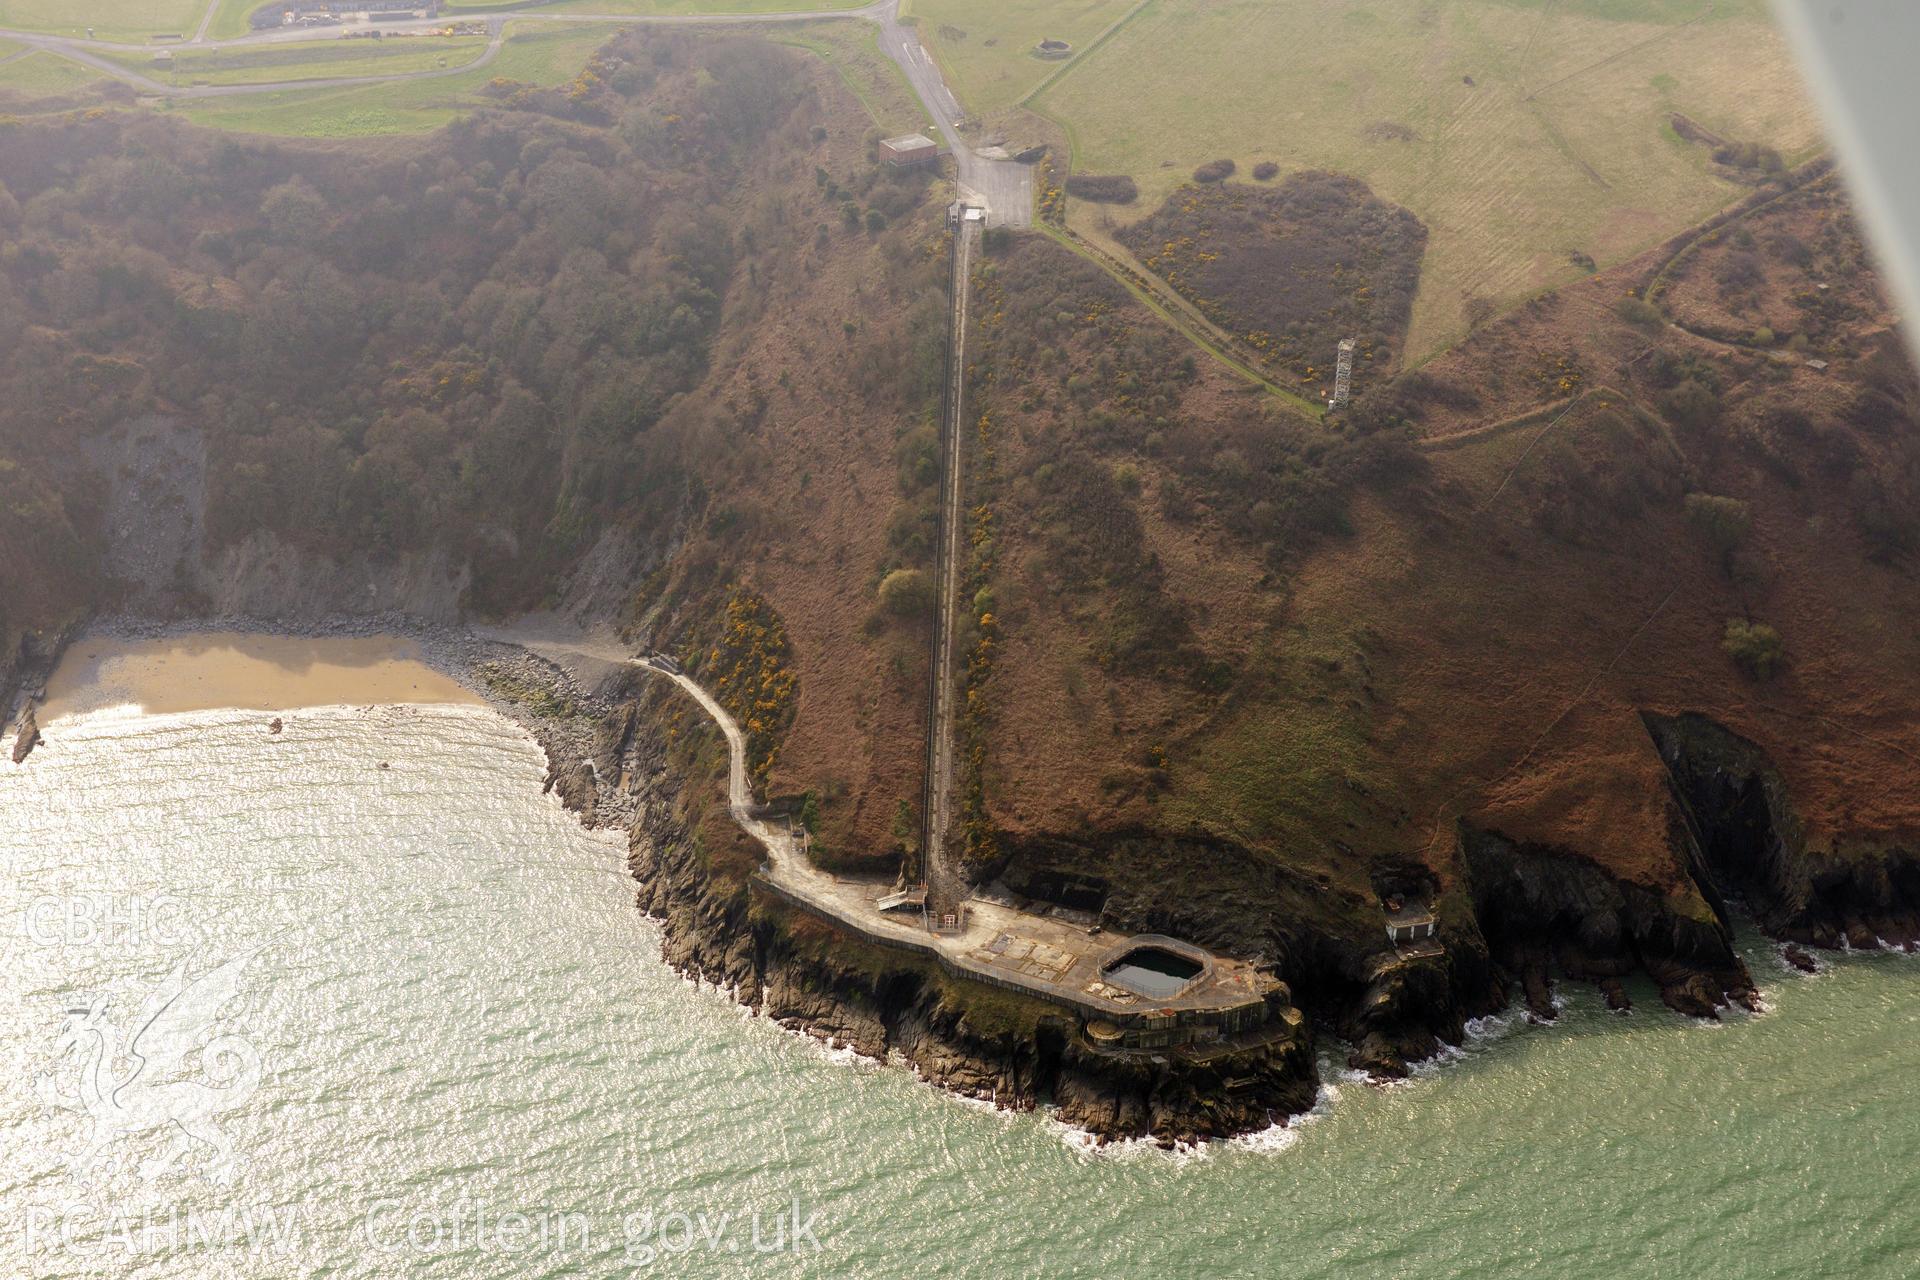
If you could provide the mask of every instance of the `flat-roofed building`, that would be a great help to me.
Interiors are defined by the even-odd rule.
[[[938,144],[924,134],[914,133],[883,140],[879,145],[880,158],[889,165],[903,167],[933,160],[939,153]]]

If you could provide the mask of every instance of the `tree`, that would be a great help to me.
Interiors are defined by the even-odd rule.
[[[297,175],[288,181],[270,188],[261,201],[260,211],[274,237],[288,243],[312,242],[326,230],[329,210],[325,199],[303,178]]]
[[[1741,545],[1751,528],[1751,512],[1747,503],[1736,498],[1697,492],[1686,495],[1685,510],[1689,525],[1725,560]]]
[[[1728,619],[1722,642],[1722,650],[1754,678],[1764,680],[1770,677],[1783,657],[1783,643],[1777,631],[1769,625],[1738,619]]]
[[[918,569],[897,569],[887,575],[881,582],[878,593],[881,606],[888,613],[897,617],[920,617],[931,611],[934,601],[934,590],[927,574]]]
[[[1681,425],[1695,428],[1709,425],[1718,418],[1720,407],[1718,397],[1712,389],[1698,379],[1686,378],[1661,396],[1659,402],[1664,413],[1672,420]]]
[[[1765,271],[1759,255],[1749,250],[1737,250],[1726,255],[1716,267],[1713,272],[1723,297],[1755,287],[1765,280]]]
[[[568,151],[548,159],[526,177],[525,198],[538,219],[566,247],[599,245],[620,216],[621,204],[601,168]]]
[[[1616,307],[1616,312],[1623,320],[1637,328],[1650,333],[1657,332],[1664,327],[1664,316],[1656,306],[1640,298],[1629,297],[1622,300]]]

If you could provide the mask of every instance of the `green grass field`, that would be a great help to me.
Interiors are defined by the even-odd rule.
[[[951,87],[970,112],[984,115],[1008,109],[1061,69],[1065,63],[1035,57],[1034,49],[1043,38],[1069,42],[1076,56],[1135,7],[1139,0],[966,0],[907,0],[903,10],[917,19],[920,39],[934,52]]]
[[[498,58],[464,73],[457,68],[480,57],[485,38],[419,37],[373,41],[312,40],[277,46],[224,50],[179,50],[173,70],[154,65],[150,51],[124,51],[106,55],[130,70],[167,84],[257,84],[313,77],[315,85],[215,98],[163,100],[158,109],[177,112],[204,126],[268,135],[340,138],[428,132],[490,101],[479,93],[495,77],[546,86],[568,82],[619,27],[610,24],[511,22]],[[779,26],[766,34],[825,59],[862,102],[879,128],[893,133],[927,127],[927,117],[899,70],[878,50],[876,29],[867,24],[827,21]],[[36,96],[73,92],[107,77],[59,55],[43,52],[0,65],[0,87]],[[325,79],[437,71],[439,58],[447,57],[453,74],[381,84],[329,87]]]
[[[438,128],[486,101],[477,92],[495,76],[544,86],[569,81],[616,29],[606,25],[516,24],[509,27],[505,45],[496,61],[466,73],[422,80],[339,88],[302,88],[231,97],[178,101],[172,109],[203,125],[237,131],[276,135],[338,138],[416,133]]]
[[[733,14],[852,9],[861,7],[868,0],[453,0],[445,10],[450,15],[495,12],[506,9],[538,9],[542,11],[590,13],[600,15],[662,15]]]
[[[171,68],[155,65],[150,54],[106,54],[112,60],[150,78],[171,85],[246,84],[414,73],[440,69],[442,59],[448,68],[460,67],[480,57],[489,42],[483,37],[422,37],[379,41],[343,40],[304,42],[250,49],[179,51]]]
[[[210,39],[227,39],[248,34],[251,29],[247,17],[261,4],[263,0],[218,0],[218,7],[206,33]]]
[[[0,0],[0,28],[36,31],[82,37],[89,26],[94,28],[96,37],[103,40],[144,41],[156,34],[177,34],[190,39],[205,13],[209,0]]]
[[[75,92],[104,79],[106,74],[48,52],[38,51],[0,66],[0,90],[16,91],[31,97],[45,97]]]
[[[1078,172],[1132,174],[1142,189],[1137,207],[1109,211],[1076,202],[1072,224],[1098,239],[1105,220],[1142,217],[1205,160],[1236,159],[1243,179],[1254,162],[1351,172],[1422,218],[1431,230],[1426,265],[1406,351],[1412,363],[1458,339],[1475,300],[1500,308],[1580,274],[1568,255],[1588,253],[1603,266],[1631,255],[1742,195],[1746,189],[1717,174],[1705,149],[1679,140],[1666,120],[1676,110],[1729,137],[1765,142],[1797,160],[1820,147],[1820,122],[1761,0],[1719,0],[1705,21],[1706,0],[1430,0],[1416,7],[1387,0],[1154,0],[1109,40],[1072,63],[1031,104],[1065,128]],[[1025,9],[1027,0],[987,0],[984,11]]]

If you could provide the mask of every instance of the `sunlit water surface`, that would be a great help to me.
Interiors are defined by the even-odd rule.
[[[0,973],[0,1039],[12,1068],[0,1085],[0,1215],[13,1252],[0,1274],[129,1276],[773,1274],[832,1276],[1909,1276],[1920,1253],[1920,967],[1900,956],[1849,957],[1815,979],[1790,975],[1757,938],[1748,950],[1772,1011],[1707,1028],[1668,1014],[1644,988],[1626,1019],[1574,989],[1557,1027],[1505,1024],[1439,1071],[1392,1090],[1343,1081],[1307,1123],[1193,1154],[1132,1147],[1095,1153],[1044,1115],[1009,1116],[954,1101],[898,1069],[838,1059],[677,978],[659,961],[657,927],[636,915],[620,838],[585,833],[541,790],[542,758],[522,732],[479,707],[301,710],[273,737],[258,712],[58,720],[24,768],[0,764],[0,900],[8,930]],[[259,1060],[258,1087],[211,1118],[233,1147],[228,1182],[202,1146],[146,1177],[169,1132],[120,1133],[111,1106],[166,1116],[165,1098],[126,1049],[146,1002],[183,965],[182,982],[227,974],[234,994],[195,1023],[194,1034],[239,1036]],[[99,998],[122,1052],[93,1078],[61,1037],[75,1010]],[[233,1066],[185,1057],[175,1075],[209,1082],[208,1099]],[[107,1136],[99,1160],[74,1169],[97,1121]]]

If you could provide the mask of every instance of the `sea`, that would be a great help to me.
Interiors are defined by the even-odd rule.
[[[1815,976],[1792,972],[1757,934],[1742,938],[1767,1008],[1710,1025],[1671,1014],[1641,985],[1631,1015],[1609,1014],[1591,989],[1563,986],[1559,1021],[1537,1026],[1516,1013],[1477,1023],[1469,1043],[1406,1082],[1382,1088],[1346,1073],[1332,1044],[1316,1110],[1240,1140],[1171,1151],[1144,1144],[1096,1145],[1043,1110],[1015,1114],[954,1098],[895,1065],[835,1052],[748,1014],[723,991],[682,980],[661,961],[659,927],[636,911],[620,833],[587,832],[542,789],[544,758],[526,732],[480,704],[308,706],[278,713],[217,708],[159,713],[124,704],[54,717],[26,764],[0,764],[0,1275],[151,1277],[597,1277],[630,1275],[884,1277],[1906,1277],[1920,1268],[1920,960],[1889,953],[1834,955]]]

